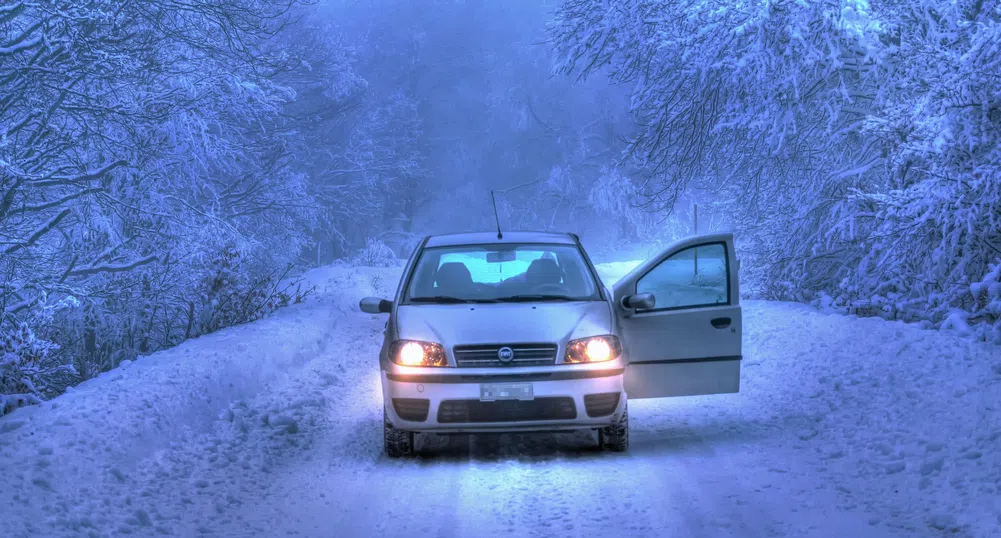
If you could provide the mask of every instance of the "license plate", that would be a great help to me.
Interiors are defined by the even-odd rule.
[[[480,401],[511,400],[531,400],[534,398],[533,391],[533,385],[530,383],[506,383],[502,384],[481,384],[481,392]]]

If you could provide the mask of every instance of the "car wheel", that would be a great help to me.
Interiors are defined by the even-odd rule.
[[[614,424],[600,429],[598,435],[600,448],[616,452],[623,452],[628,449],[629,441],[628,406],[626,404]]]
[[[395,428],[390,421],[388,415],[384,409],[384,447],[387,456],[391,458],[399,458],[412,455],[414,444],[414,433]]]

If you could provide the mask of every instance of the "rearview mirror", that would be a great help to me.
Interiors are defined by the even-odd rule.
[[[646,310],[653,309],[656,303],[655,296],[650,293],[641,293],[625,297],[624,297],[622,301],[624,307],[629,308]]]
[[[387,313],[391,312],[393,304],[391,301],[374,297],[365,297],[360,302],[360,309],[364,312],[372,314]]]
[[[497,263],[515,261],[516,259],[516,252],[513,250],[508,250],[504,251],[493,251],[487,252],[486,259],[488,263]]]

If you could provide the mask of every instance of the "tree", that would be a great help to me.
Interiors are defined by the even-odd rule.
[[[384,149],[397,160],[386,176],[384,212],[366,208],[366,212],[383,214],[379,222],[368,221],[368,234],[402,239],[423,233],[491,229],[494,224],[489,191],[497,190],[502,222],[508,227],[570,230],[604,236],[606,231],[626,231],[628,218],[639,213],[602,215],[587,201],[593,187],[618,158],[631,123],[624,111],[625,91],[599,80],[577,85],[551,75],[551,56],[544,43],[544,21],[554,4],[523,1],[492,3],[417,0],[403,3],[371,0],[338,11],[343,21],[351,21],[352,42],[360,43],[359,69],[368,84],[362,101],[367,110],[386,110],[371,118],[388,118],[398,130],[364,129],[361,139]],[[622,166],[621,177],[628,177],[632,170]],[[560,177],[565,184],[552,183]]]
[[[34,339],[60,344],[46,349],[64,364],[73,362],[84,377],[127,358],[174,344],[188,335],[196,309],[215,308],[196,297],[203,275],[211,272],[218,253],[234,247],[246,257],[247,285],[253,287],[297,256],[316,209],[303,177],[289,166],[294,137],[279,114],[296,93],[275,79],[298,65],[274,40],[301,11],[296,2],[265,0],[194,0],[181,9],[169,0],[120,3],[105,0],[70,3],[17,3],[0,6],[0,227],[0,335],[29,329]],[[16,371],[5,375],[4,390],[22,390],[47,396],[61,387],[22,383]],[[53,322],[40,325],[38,313],[71,298],[78,308],[60,309]]]
[[[740,3],[718,0],[699,3],[633,0],[610,4],[596,0],[564,1],[550,30],[560,56],[559,70],[585,77],[604,68],[615,81],[633,85],[632,111],[640,125],[629,152],[650,178],[644,191],[649,204],[667,211],[692,186],[729,199],[735,227],[743,232],[750,274],[774,297],[808,298],[820,291],[837,296],[835,302],[849,306],[859,299],[878,302],[890,316],[926,316],[939,324],[953,308],[974,308],[968,284],[981,278],[1001,250],[1001,234],[995,217],[1000,208],[998,148],[998,56],[996,50],[1001,12],[975,0],[945,5],[937,2],[798,0]]]

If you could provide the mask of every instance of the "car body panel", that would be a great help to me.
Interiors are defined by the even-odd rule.
[[[422,240],[408,259],[387,321],[384,342],[380,355],[382,386],[387,417],[394,427],[407,431],[445,433],[595,429],[614,424],[628,397],[675,396],[739,391],[740,311],[732,237],[728,234],[690,238],[666,248],[611,287],[603,285],[576,235],[541,232],[506,232],[500,241],[493,232],[431,236]],[[400,304],[424,248],[464,245],[486,245],[498,243],[518,243],[576,245],[601,292],[601,301],[542,301],[507,303]],[[680,250],[693,246],[716,243],[725,246],[729,295],[726,304],[641,312],[622,306],[623,297],[636,293],[637,281]],[[458,399],[473,401],[481,397],[481,384],[497,382],[532,383],[534,398],[572,398],[577,411],[573,418],[520,421],[439,423],[436,417],[442,402]],[[456,367],[454,348],[459,345],[508,345],[543,343],[558,345],[555,364],[539,366]],[[602,335],[618,335],[624,352],[616,359],[602,363],[562,364],[569,340]],[[390,361],[389,346],[398,339],[440,343],[446,351],[450,367],[407,367]],[[584,396],[616,392],[623,394],[614,411],[606,416],[590,417],[585,411]],[[394,398],[429,401],[426,421],[403,420],[393,407]],[[726,331],[712,326],[722,317],[730,318]]]
[[[454,246],[463,245],[502,244],[521,243],[546,243],[568,245],[574,245],[575,241],[572,235],[565,233],[530,231],[507,231],[499,239],[496,232],[480,232],[449,234],[430,236],[427,240],[426,247]]]
[[[586,394],[622,392],[624,375],[620,374],[583,379],[564,379],[556,381],[532,381],[535,398],[566,396],[573,398],[577,412],[576,418],[564,420],[539,420],[516,422],[456,423],[439,423],[437,414],[442,402],[448,400],[477,400],[480,396],[480,383],[426,383],[416,379],[412,381],[393,381],[387,372],[383,372],[382,382],[387,413],[395,427],[411,431],[434,433],[457,433],[567,430],[586,428],[599,428],[611,424],[615,414],[620,412],[626,401],[623,397],[611,415],[592,418],[587,416],[583,399]],[[425,421],[407,421],[400,418],[392,403],[393,398],[430,399],[429,413]],[[622,372],[620,367],[611,371]]]
[[[687,238],[671,245],[646,262],[642,263],[613,286],[614,305],[623,344],[630,361],[626,376],[626,390],[630,398],[643,398],[728,393],[739,392],[742,351],[742,315],[739,299],[738,265],[734,254],[732,234],[715,234]],[[697,248],[725,254],[723,258],[703,259],[703,272],[707,266],[725,271],[725,277],[716,282],[719,286],[689,286],[689,290],[665,287],[653,310],[642,311],[629,308],[622,303],[626,297],[646,290],[638,289],[638,282],[654,271],[676,261],[681,269],[687,271],[689,266],[699,267],[688,259],[678,260],[678,254]],[[704,290],[719,291],[716,304],[702,304],[700,293],[709,296]],[[683,281],[672,272],[663,279]],[[672,302],[669,297],[673,292],[683,297]]]
[[[493,344],[506,345],[524,343],[557,343],[562,350],[569,339],[611,333],[611,312],[607,301],[583,301],[577,302],[511,303],[497,304],[456,304],[402,305],[397,309],[398,330],[397,334],[399,339],[430,341],[460,345]],[[455,365],[451,345],[445,345],[451,364]]]

